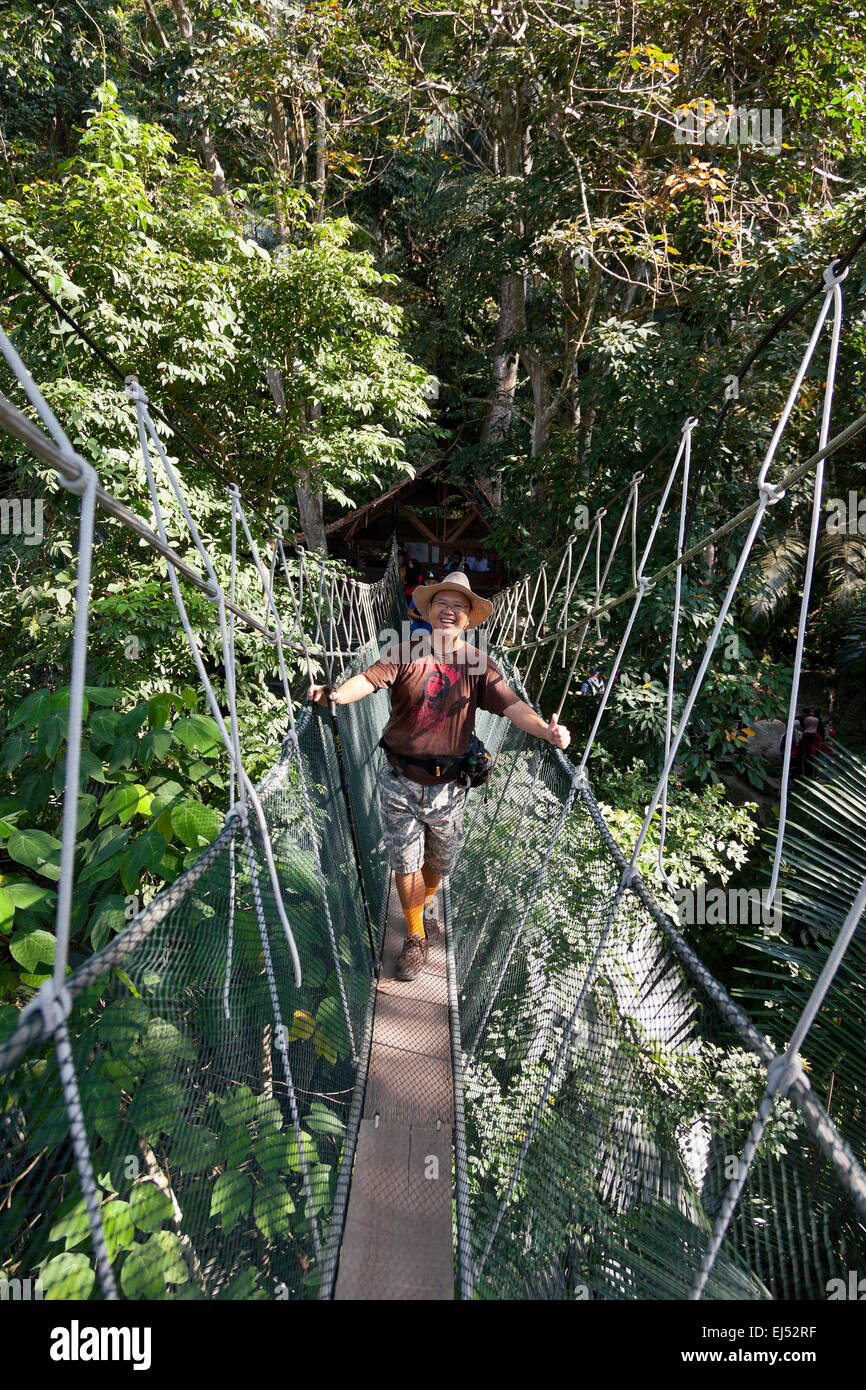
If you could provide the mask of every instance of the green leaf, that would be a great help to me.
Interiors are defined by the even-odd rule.
[[[227,1126],[219,1136],[219,1162],[235,1168],[246,1159],[250,1149],[250,1137],[249,1130],[244,1126]]]
[[[289,1193],[278,1180],[269,1180],[260,1186],[256,1193],[253,1205],[253,1212],[255,1223],[267,1240],[275,1242],[291,1234],[291,1216],[295,1210],[294,1203]]]
[[[148,720],[149,714],[148,702],[141,702],[133,710],[123,715],[118,719],[115,729],[117,735],[134,733]]]
[[[56,881],[60,874],[60,856],[61,842],[45,832],[40,830],[13,831],[6,844],[6,850],[10,857],[16,861],[52,880]]]
[[[27,696],[9,718],[8,723],[8,728],[13,729],[23,724],[25,728],[32,730],[37,726],[49,708],[50,692],[46,690],[37,690]]]
[[[325,1040],[335,1048],[339,1055],[347,1055],[349,1051],[349,1042],[342,1002],[332,997],[328,997],[320,1004],[316,1015],[318,1027]]]
[[[92,735],[104,743],[114,745],[115,741],[115,728],[120,717],[117,711],[103,709],[95,712],[91,717],[89,725]]]
[[[135,1241],[135,1230],[130,1205],[124,1201],[115,1198],[103,1207],[101,1213],[110,1259],[114,1260],[118,1251],[132,1247]]]
[[[257,1162],[268,1178],[276,1178],[280,1172],[287,1172],[290,1167],[288,1144],[288,1135],[282,1131],[266,1127],[253,1144],[253,1152]],[[295,1146],[294,1154],[298,1154]]]
[[[120,819],[121,823],[126,823],[134,813],[139,801],[139,790],[135,784],[124,784],[115,787],[110,791],[100,804],[99,826],[102,828],[115,819]],[[129,813],[124,817],[123,811]]]
[[[80,756],[80,780],[82,787],[88,779],[104,785],[107,781],[102,760],[88,749],[82,749]]]
[[[219,1177],[213,1187],[210,1211],[211,1218],[221,1217],[221,1226],[225,1233],[231,1231],[238,1222],[248,1218],[253,1192],[253,1183],[249,1175],[235,1170],[230,1170]]]
[[[222,747],[222,741],[218,727],[211,717],[196,713],[178,720],[174,726],[173,731],[175,738],[191,752],[206,754]]]
[[[63,1203],[51,1228],[49,1235],[51,1241],[64,1240],[66,1250],[70,1250],[90,1235],[89,1221],[83,1196],[76,1194]]]
[[[140,754],[143,766],[147,768],[154,759],[161,761],[165,758],[174,741],[172,732],[158,727],[145,734],[141,741]]]
[[[173,1134],[186,1125],[182,1112],[189,1096],[183,1085],[176,1079],[157,1076],[152,1078],[136,1091],[129,1109],[129,1118],[136,1131],[150,1144],[156,1143],[163,1132]]]
[[[312,1103],[309,1114],[305,1118],[304,1123],[308,1129],[314,1133],[342,1137],[345,1125],[336,1113],[321,1101],[317,1100]]]
[[[132,1218],[136,1227],[143,1232],[150,1233],[158,1231],[164,1222],[173,1218],[173,1206],[170,1197],[153,1182],[148,1181],[134,1186],[130,1198],[130,1207]]]
[[[150,1010],[143,1000],[130,997],[116,1000],[109,1004],[100,1018],[98,1026],[100,1041],[123,1053],[127,1051],[146,1030],[150,1020]]]
[[[159,1300],[165,1297],[166,1285],[187,1283],[189,1276],[180,1239],[171,1231],[157,1231],[151,1235],[145,1244],[133,1246],[128,1255],[121,1271],[121,1285],[124,1292],[131,1299]]]
[[[288,1134],[288,1143],[287,1154],[289,1166],[293,1171],[300,1172],[302,1168],[297,1139],[293,1128]],[[311,1135],[302,1129],[301,1136],[305,1161],[308,1167],[318,1162],[318,1155],[315,1143]]]
[[[15,911],[15,903],[10,893],[4,888],[0,888],[0,929],[4,934],[8,934],[11,929]]]
[[[94,952],[98,952],[108,939],[112,932],[120,932],[126,924],[125,911],[125,899],[119,895],[109,895],[99,901],[90,922],[90,940]]]
[[[171,1062],[191,1062],[196,1060],[196,1050],[194,1042],[172,1023],[162,1017],[154,1017],[150,1021],[146,1034],[140,1043],[140,1058],[148,1068]]]
[[[222,829],[223,822],[218,813],[198,802],[188,801],[173,809],[171,816],[174,832],[188,848],[195,849],[209,845]]]
[[[50,762],[54,758],[61,744],[65,740],[68,726],[68,710],[53,710],[48,714],[39,727],[37,738],[37,748]]]
[[[257,1109],[256,1104],[257,1098],[248,1086],[244,1085],[232,1088],[217,1099],[224,1123],[230,1126],[249,1125],[256,1116]]]
[[[88,794],[79,794],[77,805],[76,820],[76,834],[80,834],[92,819],[97,809],[97,800],[95,796]]]
[[[166,840],[153,825],[137,839],[123,858],[121,877],[123,885],[129,893],[135,892],[138,887],[142,869],[151,874],[158,874],[166,848]]]
[[[56,945],[56,939],[53,934],[40,928],[20,930],[10,939],[9,948],[12,955],[27,971],[32,973],[36,970],[40,961],[49,966],[53,964]]]
[[[171,1149],[171,1161],[188,1174],[202,1173],[218,1164],[220,1151],[218,1137],[214,1132],[199,1125],[186,1123],[182,1126],[176,1125],[173,1130],[174,1140]]]
[[[150,731],[162,730],[170,718],[172,706],[176,699],[169,693],[161,693],[150,698],[148,702],[148,720]]]
[[[114,688],[85,686],[85,694],[91,705],[104,706],[109,706],[118,702],[123,698],[123,691]]]
[[[43,1288],[44,1300],[85,1300],[89,1297],[95,1281],[95,1272],[85,1254],[66,1252],[52,1258],[42,1268],[40,1276]]]
[[[3,771],[10,772],[17,768],[31,747],[31,742],[27,734],[21,730],[16,733],[11,734],[4,740],[0,757],[0,767]]]
[[[57,896],[55,891],[27,880],[11,881],[4,879],[3,886],[5,890],[11,897],[16,907],[31,910],[39,906],[45,905],[53,911]]]
[[[132,735],[126,735],[117,739],[114,743],[109,756],[107,765],[109,773],[114,773],[125,767],[129,766],[138,759],[140,745],[138,740]]]
[[[115,867],[119,867],[120,855],[129,838],[129,831],[123,827],[111,826],[104,829],[86,849],[86,866],[79,876],[79,882],[100,881],[108,874],[102,871],[108,868],[108,872],[113,872]]]

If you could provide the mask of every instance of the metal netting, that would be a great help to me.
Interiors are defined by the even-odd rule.
[[[766,1084],[765,1062],[732,1024],[715,991],[686,970],[648,907],[627,889],[597,957],[622,874],[589,789],[579,794],[565,759],[490,715],[479,716],[479,735],[500,751],[491,787],[469,807],[466,839],[450,886],[466,1121],[468,1221],[458,1235],[465,1277],[477,1298],[686,1298],[693,1286],[718,1208],[737,1165]],[[779,1100],[704,1296],[710,1298],[827,1298],[829,1281],[862,1264],[866,1241],[853,1196],[839,1182],[830,1160],[814,1145],[794,1099]]]
[[[317,716],[303,715],[297,729],[335,933],[336,956],[327,932],[310,832],[291,741],[262,786],[262,797],[282,892],[303,965],[303,986],[295,988],[288,945],[276,914],[257,824],[250,820],[251,859],[267,925],[263,935],[256,907],[246,835],[234,817],[212,847],[125,931],[66,981],[73,1001],[68,1023],[113,1270],[122,1297],[310,1298],[332,1280],[351,1152],[346,1126],[363,1079],[369,1033],[372,973],[360,888],[332,746]],[[69,1141],[69,1128],[51,1039],[43,1039],[35,1017],[0,1049],[0,1108],[4,1138],[0,1163],[0,1244],[4,1277],[41,1279],[45,1297],[99,1297],[88,1225]]]

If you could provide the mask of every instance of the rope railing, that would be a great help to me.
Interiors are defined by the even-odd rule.
[[[497,781],[499,800],[490,808],[479,799],[461,856],[462,894],[454,916],[449,883],[445,911],[455,1104],[458,1259],[461,1297],[490,1282],[488,1267],[509,1228],[509,1216],[531,1176],[533,1158],[572,1066],[578,1030],[596,1027],[600,981],[622,918],[636,904],[645,909],[682,965],[767,1068],[766,1087],[738,1166],[721,1203],[690,1294],[701,1298],[721,1264],[730,1225],[779,1096],[791,1098],[810,1133],[866,1219],[866,1175],[813,1092],[796,1056],[856,932],[866,897],[862,886],[784,1053],[777,1053],[694,956],[641,881],[637,860],[660,803],[664,830],[668,778],[766,510],[815,466],[811,551],[813,555],[823,460],[866,428],[866,415],[829,440],[830,409],[841,320],[840,268],[829,267],[824,304],[758,476],[758,500],[698,545],[684,550],[692,417],[687,421],[646,543],[638,559],[638,490],[643,474],[634,475],[603,571],[599,512],[576,570],[572,563],[576,537],[570,537],[554,575],[544,565],[497,601],[493,626],[505,658],[551,648],[548,671],[561,643],[564,667],[569,634],[582,634],[559,706],[560,712],[588,626],[630,598],[635,599],[615,661],[619,668],[646,592],[663,577],[676,574],[664,765],[630,854],[616,846],[600,815],[586,768],[607,702],[608,685],[578,768],[551,749],[526,760],[523,737],[503,749],[508,771]],[[288,1041],[311,1036],[309,1011],[297,1008],[290,1024],[285,965],[290,961],[295,991],[308,986],[284,898],[288,877],[271,840],[287,828],[270,816],[244,767],[237,709],[236,620],[274,644],[290,727],[283,755],[270,783],[274,795],[298,791],[291,833],[313,846],[317,943],[334,980],[332,1000],[347,1038],[346,1062],[356,1079],[350,1112],[356,1125],[371,1013],[359,1020],[343,964],[355,948],[341,932],[320,850],[322,794],[339,821],[344,865],[353,865],[346,844],[354,840],[353,911],[369,917],[348,789],[341,810],[331,772],[336,758],[342,778],[342,740],[334,728],[317,785],[307,776],[301,733],[311,728],[310,715],[295,717],[284,652],[299,654],[312,681],[312,659],[324,658],[330,678],[347,676],[347,662],[372,642],[399,598],[394,548],[385,579],[374,589],[311,564],[301,549],[297,577],[290,573],[280,530],[274,530],[269,570],[263,565],[238,489],[230,485],[230,578],[226,594],[149,414],[146,394],[128,377],[157,532],[135,517],[132,528],[166,560],[174,599],[202,685],[230,762],[229,809],[223,831],[193,866],[66,983],[93,523],[97,504],[128,525],[126,509],[99,488],[94,471],[76,454],[4,334],[0,345],[52,439],[0,398],[0,420],[60,474],[62,484],[82,497],[55,958],[53,973],[0,1050],[0,1076],[9,1073],[38,1041],[53,1037],[79,1180],[103,1294],[118,1297],[68,1024],[75,1002],[166,925],[227,850],[229,888],[226,913],[218,916],[220,1013],[226,1022],[244,1027],[242,955],[249,947],[250,914],[257,933],[269,1008],[267,1029],[282,1065],[281,1095],[288,1111],[294,1147],[276,1154],[298,1173],[313,1264],[333,1270],[337,1237],[320,1226],[322,1164],[311,1158]],[[471,1088],[488,1062],[508,990],[521,971],[532,995],[545,996],[528,1057],[543,1065],[522,1103],[519,1141],[499,1175],[494,1212],[474,1253],[471,1159],[462,1108],[464,1070]],[[547,908],[549,880],[564,869],[576,808],[585,811],[617,877],[599,893],[593,939],[580,970],[555,983],[556,1009],[536,955],[535,924]],[[681,574],[687,560],[747,519],[751,523],[675,733],[672,709]],[[818,452],[774,487],[766,478],[831,305],[836,310]],[[223,713],[185,611],[179,576],[194,584],[216,604],[227,715]],[[204,572],[197,574],[168,543],[152,454],[159,459]],[[676,559],[648,579],[645,572],[681,462],[683,477]],[[501,889],[518,906],[505,947],[496,938],[501,902],[470,879],[494,843]],[[236,605],[238,534],[245,538],[264,598],[264,621]],[[594,539],[596,552],[595,604],[578,622],[568,622],[568,610]],[[631,592],[601,603],[619,544],[629,528]],[[464,1032],[460,984],[470,974],[484,983],[471,1028]],[[275,595],[278,566],[286,581],[293,619],[285,631]],[[343,1151],[336,1188],[345,1199],[353,1141]],[[263,1101],[274,1098],[275,1078],[263,1062]],[[797,634],[800,663],[808,604],[808,580]],[[281,1171],[260,1147],[256,1153],[266,1177]],[[524,843],[531,828],[537,862],[527,869]],[[312,1019],[322,1056],[331,1046],[322,1026]],[[652,1169],[643,1157],[634,1164],[638,1186]],[[775,891],[784,829],[782,818],[773,872]],[[317,646],[307,642],[304,623],[312,614]],[[559,615],[555,631],[543,631],[555,604]],[[511,809],[499,827],[496,814],[510,796]],[[536,802],[548,808],[546,821],[535,823]],[[243,866],[234,849],[237,834],[243,835]],[[283,928],[272,941],[271,913]],[[153,962],[141,960],[142,980]]]

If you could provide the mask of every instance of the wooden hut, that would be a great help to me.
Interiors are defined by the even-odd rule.
[[[414,478],[405,478],[377,497],[325,527],[330,553],[346,558],[371,580],[383,572],[393,533],[413,565],[439,576],[455,567],[456,556],[486,558],[488,569],[477,571],[469,564],[474,589],[484,592],[497,588],[502,580],[502,567],[491,547],[490,505],[479,490],[449,480],[445,466],[435,459],[417,471]]]

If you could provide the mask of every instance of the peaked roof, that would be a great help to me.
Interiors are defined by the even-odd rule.
[[[406,477],[394,485],[384,493],[325,527],[325,535],[336,534],[345,530],[354,531],[358,524],[369,522],[378,511],[396,503],[400,497],[412,491],[418,484],[436,473],[442,466],[442,459],[435,459],[420,467],[413,477]],[[452,482],[450,485],[454,490],[463,494],[467,500],[486,510],[489,505],[483,494],[474,489]]]

